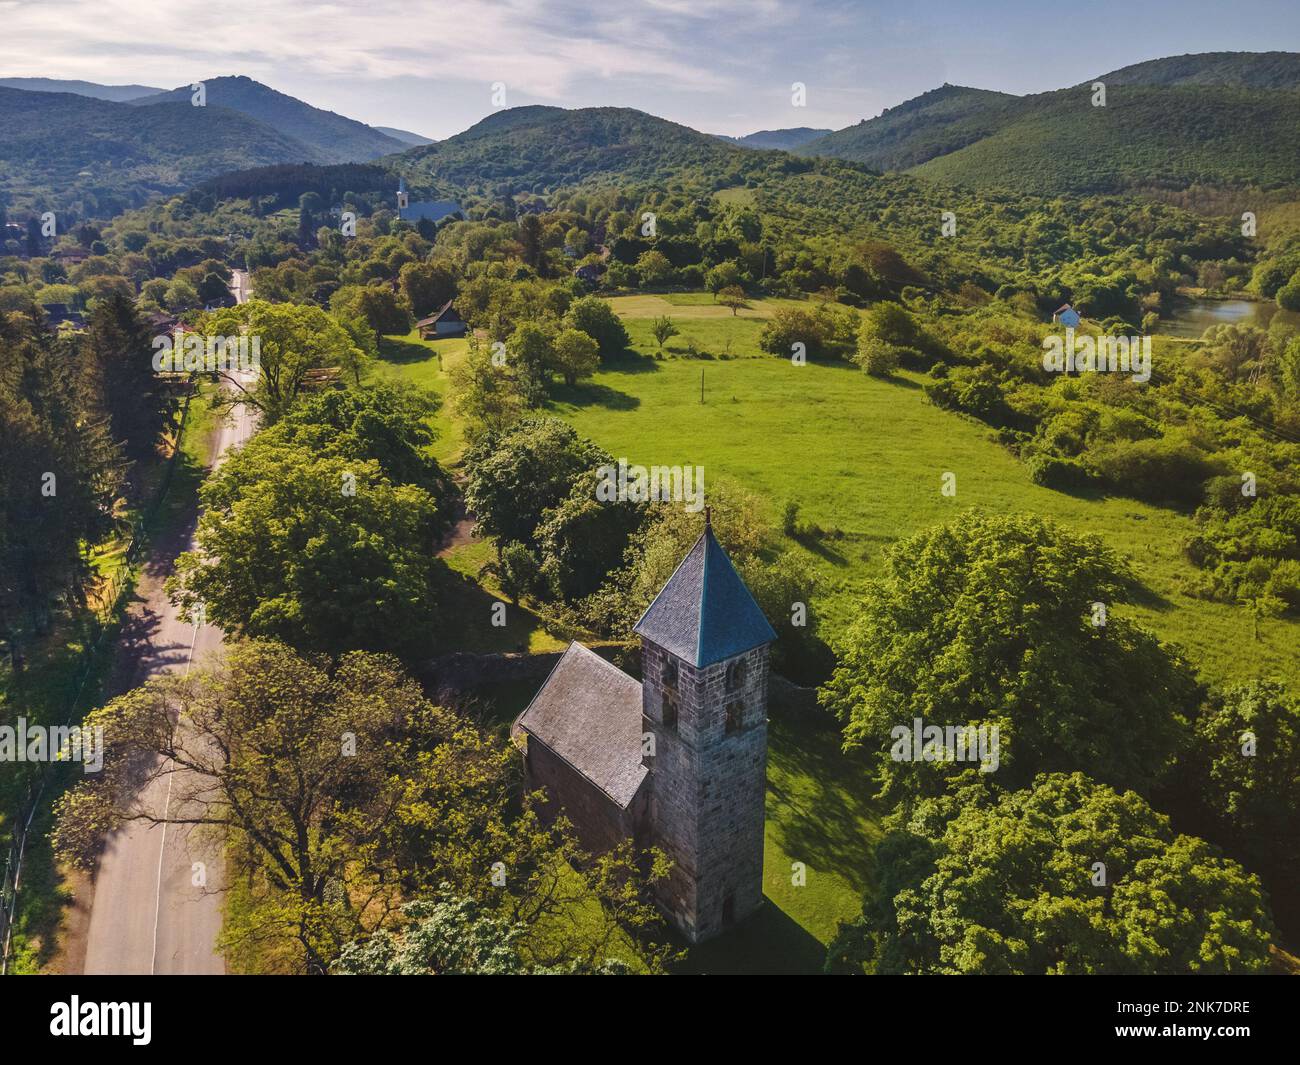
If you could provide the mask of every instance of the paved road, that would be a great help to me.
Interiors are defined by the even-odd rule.
[[[151,825],[135,820],[110,836],[98,867],[88,929],[84,971],[89,974],[224,974],[224,960],[215,947],[222,924],[221,885],[223,866],[220,841],[210,831],[186,826]],[[213,626],[184,623],[162,589],[176,555],[192,546],[193,519],[169,541],[154,544],[136,590],[136,598],[124,627],[119,655],[123,665],[115,684],[122,691],[164,672],[185,670],[221,649],[222,633]],[[170,774],[151,782],[139,798],[144,810],[182,810],[195,779],[187,774]],[[254,418],[243,406],[236,407],[214,436],[209,458],[215,463],[231,447],[240,445],[254,430]],[[241,304],[247,299],[247,277],[239,270],[232,290]],[[204,865],[204,885],[195,886],[195,862]]]

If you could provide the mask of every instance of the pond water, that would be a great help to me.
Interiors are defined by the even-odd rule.
[[[1162,317],[1156,330],[1163,334],[1176,337],[1199,338],[1207,328],[1221,324],[1243,323],[1267,329],[1274,319],[1278,318],[1300,329],[1300,313],[1282,310],[1272,301],[1252,301],[1237,299],[1224,300],[1181,298],[1174,304],[1172,312]]]

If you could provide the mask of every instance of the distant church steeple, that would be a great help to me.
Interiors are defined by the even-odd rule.
[[[399,187],[397,193],[397,204],[400,218],[400,212],[409,207],[409,195],[405,187],[404,181],[404,177],[399,176]]]

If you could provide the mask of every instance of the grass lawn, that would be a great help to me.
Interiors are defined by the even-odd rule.
[[[974,506],[992,513],[1036,513],[1052,519],[1071,531],[1096,533],[1130,561],[1148,590],[1142,603],[1126,609],[1163,637],[1183,645],[1196,665],[1212,678],[1242,677],[1264,672],[1296,679],[1300,624],[1293,620],[1265,620],[1255,641],[1251,617],[1239,607],[1196,599],[1181,590],[1196,573],[1178,547],[1193,525],[1186,514],[1120,497],[1070,495],[1032,484],[1026,467],[992,440],[988,427],[931,406],[922,395],[922,375],[904,373],[891,382],[873,378],[846,364],[795,364],[780,358],[650,358],[655,348],[645,320],[630,316],[625,320],[639,356],[604,366],[592,380],[556,390],[552,411],[615,455],[635,463],[704,466],[706,485],[733,481],[763,499],[775,527],[785,500],[797,500],[804,520],[843,534],[792,545],[822,577],[824,589],[811,602],[826,635],[832,637],[851,619],[862,580],[879,571],[882,552],[890,543]],[[738,356],[756,350],[757,321],[690,318],[691,306],[673,318],[683,333],[665,346],[671,351],[713,327],[731,328]],[[644,313],[646,296],[612,301],[621,314]],[[956,473],[956,497],[941,495],[942,474]],[[706,400],[699,401],[702,373]]]
[[[906,372],[891,382],[870,378],[852,366],[809,363],[802,367],[759,353],[757,332],[777,301],[755,301],[737,317],[699,293],[621,296],[611,301],[627,326],[636,355],[604,367],[592,380],[555,391],[551,410],[612,453],[637,464],[704,465],[706,486],[729,481],[759,496],[775,529],[785,500],[798,501],[802,518],[831,533],[790,545],[820,577],[821,590],[810,600],[815,619],[830,640],[851,620],[864,581],[880,570],[882,552],[889,544],[974,506],[992,513],[1037,513],[1059,522],[1068,534],[1094,532],[1131,561],[1147,590],[1140,604],[1123,608],[1165,638],[1183,645],[1193,662],[1212,680],[1273,672],[1296,682],[1300,622],[1264,621],[1258,642],[1245,610],[1192,598],[1181,590],[1196,571],[1180,556],[1179,543],[1192,527],[1187,514],[1118,497],[1068,495],[1032,484],[1025,467],[993,440],[990,428],[929,405],[920,389],[924,377]],[[867,797],[874,788],[862,767],[840,753],[835,730],[777,714],[772,718],[769,751],[764,910],[730,935],[692,951],[688,968],[698,971],[816,971],[838,921],[854,917],[874,881],[872,854],[880,813]],[[376,375],[418,383],[445,394],[446,380],[428,344],[405,337],[376,369]],[[448,565],[470,577],[487,559],[488,545],[474,543],[447,555]],[[649,323],[666,314],[680,330],[658,358]],[[443,454],[458,454],[461,430],[444,410],[438,417]],[[941,477],[950,470],[958,478],[955,498],[941,495]],[[806,886],[793,884],[795,862],[804,863]],[[464,353],[441,343],[445,363]],[[529,647],[543,648],[536,631],[527,634]],[[510,692],[511,704],[530,693]]]
[[[451,338],[435,342],[422,340],[414,330],[405,336],[385,336],[380,339],[380,358],[372,365],[371,380],[412,384],[436,394],[444,401],[431,425],[438,435],[431,453],[444,465],[450,465],[459,457],[465,446],[462,425],[450,411],[448,373],[468,352],[468,338]]]

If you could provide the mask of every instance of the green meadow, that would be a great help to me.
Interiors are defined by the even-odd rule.
[[[1244,609],[1193,598],[1182,591],[1194,572],[1179,550],[1192,525],[1189,514],[1117,497],[1070,495],[1034,485],[1024,466],[994,440],[987,426],[932,406],[923,396],[921,375],[905,373],[890,381],[871,378],[849,364],[793,363],[761,354],[757,336],[775,301],[754,301],[736,316],[704,294],[622,296],[611,301],[628,328],[633,354],[604,366],[592,379],[554,391],[551,412],[630,463],[704,466],[706,485],[733,484],[759,497],[775,530],[785,501],[798,502],[801,519],[822,531],[787,543],[819,577],[819,592],[810,600],[814,618],[828,642],[853,618],[864,581],[880,571],[884,549],[898,540],[974,506],[991,513],[1033,512],[1058,522],[1065,538],[1092,532],[1130,560],[1145,588],[1140,603],[1120,608],[1181,647],[1208,679],[1221,680],[1268,672],[1296,679],[1300,623],[1266,619],[1258,630]],[[836,732],[815,723],[774,717],[770,736],[765,890],[771,906],[734,934],[692,952],[689,967],[703,971],[805,971],[818,968],[838,921],[857,915],[862,894],[872,888],[871,844],[880,834],[866,771],[839,751]],[[409,337],[389,340],[376,374],[447,393],[446,369],[465,351],[465,341],[426,343]],[[460,427],[445,408],[437,417],[440,457],[454,458],[464,446]],[[448,564],[471,578],[489,558],[487,546],[474,543],[450,553]],[[649,331],[654,317],[670,316],[680,332],[660,348]],[[537,629],[511,637],[539,650],[549,642]],[[956,474],[956,496],[940,493],[944,473]]]

